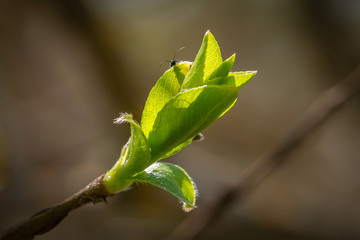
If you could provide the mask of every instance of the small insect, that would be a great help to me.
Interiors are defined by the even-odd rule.
[[[175,59],[176,53],[181,50],[185,48],[186,47],[182,47],[180,48],[176,51],[174,53],[172,60],[166,60],[160,63],[160,67],[164,62],[168,62],[170,63],[170,67],[172,67],[176,65],[176,64],[180,62],[180,61]]]
[[[193,141],[200,141],[204,140],[204,135],[202,133],[198,133],[192,140]]]

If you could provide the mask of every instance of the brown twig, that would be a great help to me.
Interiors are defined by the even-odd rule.
[[[343,104],[351,97],[360,90],[360,65],[343,80],[331,88],[325,91],[310,107],[304,114],[301,119],[282,141],[271,150],[255,160],[251,166],[243,172],[240,182],[236,185],[228,189],[210,206],[201,208],[185,219],[166,239],[169,240],[187,240],[194,239],[198,236],[213,223],[228,209],[236,202],[243,200],[246,196],[274,170],[284,162],[289,154],[298,147],[311,132],[313,130],[323,122],[339,107]]]
[[[104,188],[102,184],[103,174],[94,180],[84,188],[77,193],[72,196],[61,203],[51,207],[45,209],[37,213],[36,214],[11,228],[0,237],[1,240],[29,239],[33,239],[37,235],[45,233],[49,231],[55,227],[73,210],[82,206],[90,202],[96,203],[106,201],[106,198],[112,196],[112,194],[108,193]]]

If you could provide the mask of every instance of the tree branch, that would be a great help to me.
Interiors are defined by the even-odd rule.
[[[45,209],[37,213],[31,217],[23,221],[11,228],[1,236],[1,240],[29,239],[33,239],[37,235],[45,233],[51,230],[59,224],[71,211],[80,207],[90,202],[96,203],[105,201],[106,203],[106,198],[112,196],[112,194],[108,193],[103,186],[102,182],[104,174],[95,179],[84,188],[77,193],[72,196],[64,201],[54,206]]]
[[[166,239],[169,240],[187,240],[194,239],[215,222],[227,209],[231,208],[234,203],[242,200],[248,196],[251,191],[255,189],[257,185],[261,183],[269,174],[287,160],[286,157],[298,147],[314,129],[327,119],[332,113],[360,90],[360,65],[343,80],[331,88],[325,91],[310,107],[304,114],[300,121],[296,125],[273,149],[256,159],[251,166],[243,172],[240,182],[226,190],[211,206],[206,207],[204,206],[197,211],[193,213],[182,222]]]

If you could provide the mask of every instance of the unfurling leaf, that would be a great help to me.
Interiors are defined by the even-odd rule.
[[[141,171],[148,167],[150,163],[149,162],[151,158],[150,149],[148,145],[147,140],[144,135],[142,130],[136,121],[135,122],[130,114],[124,114],[117,119],[118,122],[128,122],[131,127],[131,135],[127,144],[123,148],[121,155],[119,159],[111,170],[105,175],[103,182],[104,185],[110,193],[115,193],[122,190],[126,189],[132,182],[129,178],[140,171]]]

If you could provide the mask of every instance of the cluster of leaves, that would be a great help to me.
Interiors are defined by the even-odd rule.
[[[131,127],[131,135],[129,140],[123,148],[119,159],[114,166],[104,177],[103,184],[110,193],[115,193],[123,190],[135,182],[145,182],[161,188],[176,196],[184,203],[184,210],[188,211],[195,207],[196,190],[195,185],[187,173],[180,167],[176,165],[158,161],[176,153],[192,142],[195,136],[230,109],[236,101],[239,89],[256,74],[256,71],[236,72],[230,72],[235,60],[235,54],[223,61],[219,47],[213,35],[208,31],[205,35],[199,51],[193,63],[181,62],[175,65],[165,72],[150,92],[144,108],[140,125],[134,120],[130,114],[122,114],[116,121],[117,123],[128,122]]]

